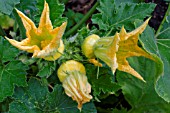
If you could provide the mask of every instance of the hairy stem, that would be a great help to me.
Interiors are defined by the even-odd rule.
[[[74,27],[67,32],[66,32],[65,36],[68,36],[75,33],[80,26],[89,19],[89,17],[93,14],[96,9],[96,8],[99,4],[99,2],[96,2],[93,7],[92,7],[88,13],[86,13],[86,14]]]

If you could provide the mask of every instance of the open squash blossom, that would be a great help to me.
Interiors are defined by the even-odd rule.
[[[99,58],[103,61],[111,68],[114,75],[116,69],[126,72],[131,74],[139,79],[144,81],[143,77],[138,73],[131,67],[126,59],[126,58],[134,56],[143,56],[150,59],[154,60],[154,59],[150,54],[146,52],[138,46],[138,40],[139,34],[141,34],[147,26],[149,19],[147,19],[141,26],[134,30],[128,33],[126,31],[123,26],[122,28],[120,32],[121,33],[116,33],[114,36],[101,38],[101,39],[96,42],[94,46],[94,52],[95,56]]]
[[[90,101],[92,98],[93,97],[89,94],[91,91],[91,86],[88,82],[85,70],[85,68],[82,64],[78,62],[73,60],[70,60],[62,64],[59,68],[57,73],[60,81],[61,81],[64,88],[66,94],[78,103],[78,109],[82,110],[81,109],[83,104]]]
[[[6,38],[12,45],[20,49],[28,52],[33,53],[33,57],[38,58],[42,58],[46,60],[50,60],[50,61],[58,59],[60,57],[64,50],[64,45],[62,40],[61,39],[65,30],[67,23],[65,22],[59,27],[58,27],[54,29],[53,28],[50,18],[49,13],[49,8],[48,3],[45,2],[44,4],[44,8],[40,19],[39,27],[37,28],[32,20],[31,20],[21,12],[20,11],[16,9],[17,11],[17,12],[21,18],[21,19],[26,30],[26,36],[28,37],[20,42],[19,42],[15,40],[7,38],[6,36]]]

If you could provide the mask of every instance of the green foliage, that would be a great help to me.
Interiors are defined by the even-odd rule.
[[[10,105],[10,108],[9,113],[16,113],[20,112],[25,113],[68,113],[66,112],[73,113],[79,113],[79,109],[78,111],[76,102],[72,101],[72,99],[65,95],[63,92],[62,86],[58,85],[55,86],[52,92],[49,92],[47,86],[41,83],[42,82],[34,78],[31,78],[28,83],[28,87],[24,88],[16,88],[13,98],[15,98],[15,102],[14,100]],[[92,102],[84,105],[82,109],[82,113],[96,113],[96,110]]]
[[[68,20],[69,20],[67,25],[67,29],[71,29],[69,28],[73,26],[80,21],[83,17],[84,15],[80,13],[75,13],[73,10],[69,9],[68,10],[65,14],[67,16]]]
[[[135,70],[141,74],[146,81],[146,83],[142,82],[141,81],[126,73],[120,72],[117,73],[117,79],[120,86],[121,84],[122,90],[122,91],[126,99],[130,104],[132,107],[132,109],[128,112],[130,113],[134,113],[139,112],[137,113],[149,112],[160,113],[158,112],[165,113],[170,111],[170,110],[168,106],[170,105],[165,101],[159,97],[155,90],[155,86],[158,79],[162,74],[163,72],[163,65],[161,60],[156,56],[153,54],[159,55],[159,53],[154,36],[154,34],[153,29],[152,29],[149,27],[148,26],[142,35],[141,34],[140,40],[142,47],[147,51],[152,53],[152,54],[155,58],[155,62],[148,59],[142,57],[130,58],[128,59],[130,63],[130,64]],[[136,21],[136,25],[138,25],[139,21]]]
[[[87,60],[87,59],[83,57],[81,49],[81,45],[84,39],[92,33],[96,31],[92,31],[94,30],[90,31],[88,28],[84,27],[83,28],[79,30],[77,34],[73,36],[66,39],[64,39],[65,49],[63,56],[59,58],[59,62],[61,65],[61,63],[66,61],[67,60],[73,59],[77,61],[81,61],[79,62],[86,60]]]
[[[145,83],[126,73],[120,72],[117,73],[117,79],[122,88],[122,91],[126,99],[130,104],[132,107],[132,109],[128,112],[131,113],[141,113],[145,112],[152,113],[165,113],[170,112],[170,107],[169,109],[170,104],[169,104],[160,97],[159,97],[154,88],[154,84],[155,76],[156,78],[159,74],[159,69],[156,63],[148,59],[141,57],[139,58],[130,58],[129,60],[132,67],[143,76],[146,81],[146,83]]]
[[[54,27],[56,27],[60,25],[67,20],[64,16],[63,18],[62,16],[64,9],[64,5],[59,3],[58,0],[47,0],[45,1],[49,4],[50,12],[50,18],[52,23]],[[37,5],[39,12],[37,16],[37,18],[39,18],[44,6],[44,0],[37,0]]]
[[[5,0],[0,0],[0,12],[4,13],[5,14],[10,15],[12,13],[12,9],[13,10],[15,5],[21,2],[19,1],[21,0],[7,0],[3,1]]]
[[[93,95],[95,96],[99,96],[101,93],[108,94],[106,93],[111,93],[113,94],[120,89],[120,86],[116,83],[115,82],[113,79],[114,77],[111,72],[109,68],[99,68],[99,76],[97,79],[97,66],[95,69],[94,66],[95,65],[89,64],[87,65],[86,66],[87,75],[89,79],[89,80],[91,83],[93,91]]]
[[[169,88],[170,82],[169,83],[170,69],[170,36],[169,38],[170,34],[170,4],[169,6],[169,10],[167,12],[168,15],[165,16],[166,19],[163,24],[160,30],[156,36],[157,38],[157,42],[160,55],[161,59],[163,60],[164,66],[164,72],[163,77],[162,75],[156,85],[156,90],[159,95],[165,100],[168,102],[170,102],[170,92]]]
[[[41,61],[43,62],[38,62],[38,65],[39,71],[37,75],[37,76],[49,78],[48,77],[55,71],[56,65],[55,61],[53,62]]]
[[[36,5],[37,1],[35,0],[20,0],[20,3],[16,5],[17,9],[21,11],[27,15],[29,17],[34,20],[34,16],[36,12],[37,14],[37,10]]]
[[[9,43],[9,42],[2,37],[0,37],[0,90],[1,88],[0,95],[0,102],[1,102],[7,97],[12,95],[13,93],[14,87],[15,85],[20,86],[25,86],[27,85],[26,80],[26,70],[29,68],[21,62],[17,60],[15,60],[15,58],[18,54],[19,53],[18,49],[17,49],[10,44]]]
[[[155,75],[154,84],[155,85],[159,77],[163,75],[163,64],[162,60],[157,56],[160,56],[158,48],[156,42],[154,35],[154,31],[151,27],[147,26],[145,30],[139,39],[140,43],[145,50],[146,51],[151,54],[154,58],[156,63],[157,63],[157,69],[159,70],[157,70],[159,74],[158,73],[156,77]],[[136,25],[140,23],[141,22],[136,21]]]
[[[158,43],[157,41],[158,45],[159,51],[162,61],[163,59],[164,67],[164,72],[163,76],[161,76],[157,83],[156,88],[157,93],[168,102],[170,102],[170,92],[169,87],[170,83],[169,83],[170,67],[170,55],[169,57],[170,53],[170,39],[158,39]]]
[[[132,30],[135,19],[139,19],[143,20],[145,17],[150,16],[150,15],[154,9],[155,8],[155,4],[151,3],[149,4],[143,3],[139,4],[129,3],[123,3],[118,6],[116,5],[118,4],[114,4],[114,0],[101,0],[100,3],[100,7],[99,5],[98,10],[100,13],[93,15],[92,21],[94,22],[92,23],[98,24],[100,29],[103,30],[107,31],[111,29],[119,29],[123,26],[125,26],[125,29]]]
[[[57,69],[59,68],[60,64],[68,60],[75,60],[83,63],[86,69],[86,74],[91,85],[92,89],[91,95],[94,97],[92,101],[84,104],[81,113],[139,113],[170,113],[170,92],[169,88],[170,84],[169,80],[170,70],[170,12],[169,14],[170,6],[165,16],[163,21],[155,35],[155,31],[151,27],[147,26],[145,30],[139,37],[139,41],[138,45],[147,52],[152,55],[155,60],[154,61],[143,57],[132,57],[127,59],[132,67],[146,80],[146,84],[128,73],[117,71],[113,75],[109,67],[104,63],[100,61],[103,65],[103,67],[97,67],[89,63],[87,58],[83,54],[81,48],[82,43],[86,37],[92,34],[96,34],[102,37],[114,35],[123,25],[127,31],[131,31],[143,23],[143,19],[148,18],[151,14],[155,7],[155,4],[151,3],[144,3],[143,0],[101,0],[97,2],[101,3],[97,9],[99,13],[93,15],[92,18],[93,23],[98,25],[90,25],[86,27],[81,26],[86,26],[85,22],[79,27],[75,31],[79,28],[81,29],[74,35],[74,31],[68,35],[64,34],[63,39],[65,50],[61,57],[56,61],[46,61],[42,59],[31,58],[29,53],[21,52],[10,44],[2,37],[0,37],[0,112],[17,113],[80,113],[80,112],[77,108],[77,103],[66,95],[57,76]],[[20,29],[20,34],[16,33],[18,35],[22,35],[22,38],[25,38],[25,30],[19,16],[13,8],[15,7],[23,12],[37,24],[38,24],[44,5],[44,0],[0,0],[0,12],[9,15],[12,13]],[[54,27],[58,27],[62,22],[68,21],[67,30],[72,30],[71,27],[75,26],[84,16],[83,14],[74,12],[70,9],[64,10],[64,5],[59,3],[59,1],[64,3],[69,1],[67,0],[63,1],[59,0],[46,0],[50,8],[50,17]],[[4,15],[1,15],[3,19],[3,24],[7,25],[4,20]],[[63,13],[66,17],[62,17]]]
[[[143,0],[114,0],[115,4],[117,5],[123,3],[140,3],[145,1]]]

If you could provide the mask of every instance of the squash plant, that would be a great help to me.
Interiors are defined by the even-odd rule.
[[[141,0],[101,0],[95,1],[94,5],[85,15],[75,12],[70,9],[65,9],[65,4],[69,1],[47,0],[0,0],[0,11],[4,16],[8,16],[12,19],[4,19],[3,21],[8,29],[9,21],[15,22],[12,26],[13,29],[10,34],[6,34],[3,30],[3,26],[0,26],[0,112],[7,113],[98,113],[161,113],[166,113],[170,112],[170,81],[169,77],[170,73],[170,7],[167,0],[168,8],[158,30],[155,30],[148,25],[156,4],[152,3],[145,3]],[[88,19],[92,19],[92,25],[85,24]]]

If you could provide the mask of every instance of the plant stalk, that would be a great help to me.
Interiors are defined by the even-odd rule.
[[[96,8],[99,4],[98,0],[90,10],[87,14],[86,12],[86,15],[73,27],[67,32],[66,31],[65,36],[68,36],[75,33],[80,26],[89,19],[89,17],[93,14],[96,9]]]
[[[161,23],[157,31],[155,36],[157,36],[160,32],[163,26],[163,24],[166,20],[166,18],[169,14],[170,16],[169,12],[170,14],[170,4],[169,2],[168,8]]]

